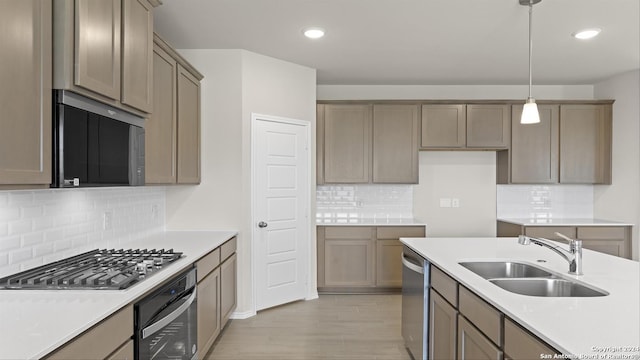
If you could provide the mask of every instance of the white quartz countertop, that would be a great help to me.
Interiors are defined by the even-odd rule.
[[[499,218],[496,220],[523,226],[633,226],[633,224],[592,218],[550,218],[543,219],[537,218]]]
[[[511,318],[564,354],[573,358],[588,359],[639,359],[640,352],[640,267],[638,262],[587,250],[583,254],[583,276],[568,275],[568,262],[550,250],[539,246],[530,246],[519,245],[516,238],[401,238],[402,242]],[[542,266],[562,276],[574,279],[607,291],[610,295],[599,297],[566,298],[536,297],[516,294],[502,289],[458,264],[462,261],[482,261],[517,260]],[[547,260],[543,264],[536,260]]]
[[[325,218],[323,219],[316,219],[316,225],[319,226],[427,226],[424,222],[415,218]]]
[[[178,252],[183,252],[183,257],[147,279],[124,290],[0,290],[0,359],[39,359],[143,295],[157,285],[190,266],[194,262],[237,234],[237,231],[177,231],[159,233],[140,240],[127,243],[130,248],[172,248]]]

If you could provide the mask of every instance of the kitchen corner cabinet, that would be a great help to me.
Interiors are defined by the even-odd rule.
[[[0,44],[2,48],[0,55],[0,76],[4,85],[0,91],[0,108],[2,112],[0,119],[0,182],[0,189],[26,187],[48,187],[51,181],[51,144],[52,82],[51,65],[52,47],[50,34],[52,13],[51,2],[35,0],[9,0],[0,2]]]
[[[551,357],[559,353],[527,330],[521,327],[508,317],[432,264],[430,270],[431,275],[430,284],[429,308],[430,314],[428,327],[429,341],[429,359],[433,360],[438,359],[479,360],[477,359],[496,360],[506,359],[519,360],[539,359],[543,355]]]
[[[399,240],[400,237],[425,237],[425,226],[319,226],[317,230],[318,260],[318,292],[352,293],[397,291],[402,285],[402,268],[401,259],[402,245]]]
[[[213,344],[228,321],[229,316],[236,306],[236,240],[235,236],[203,257],[196,262],[198,298],[197,302],[198,324],[197,342],[198,346],[198,358],[204,358],[211,349]]]
[[[76,360],[97,359],[120,360],[133,360],[134,353],[133,340],[134,326],[133,322],[134,316],[133,309],[133,305],[128,305],[97,325],[80,335],[49,355],[43,358],[47,360]]]
[[[509,105],[503,104],[429,104],[422,107],[421,149],[451,150],[460,149],[478,150],[483,149],[507,149],[510,144],[510,118]]]
[[[53,21],[54,67],[53,76],[54,88],[71,90],[97,100],[143,116],[152,110],[152,71],[153,7],[159,5],[158,0],[53,0]],[[101,41],[95,41],[95,34],[101,34]]]
[[[147,184],[196,184],[200,182],[200,129],[201,117],[200,80],[204,77],[185,60],[169,45],[156,35],[154,39],[153,58],[154,68],[153,113],[147,117],[145,127],[146,159],[145,180]]]
[[[418,182],[418,105],[390,104],[373,104],[367,103],[349,104],[319,104],[317,111],[317,147],[318,184],[343,183],[393,183],[414,184]]]
[[[525,235],[533,237],[539,237],[562,242],[566,242],[565,240],[555,235],[555,231],[561,233],[571,238],[582,240],[584,248],[624,258],[631,259],[631,226],[534,226],[520,225],[499,221],[497,223],[497,236],[502,237],[515,237],[519,235]]]

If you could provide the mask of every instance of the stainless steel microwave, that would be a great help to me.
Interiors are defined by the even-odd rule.
[[[145,184],[145,142],[144,119],[133,114],[68,91],[56,90],[54,94],[53,143],[53,172],[52,187],[136,186]]]

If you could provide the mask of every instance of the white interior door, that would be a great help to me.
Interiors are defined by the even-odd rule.
[[[256,294],[256,311],[305,298],[307,287],[307,273],[309,265],[309,190],[309,126],[306,122],[279,120],[265,116],[253,115],[253,165],[254,183],[253,187],[254,205],[254,274]]]

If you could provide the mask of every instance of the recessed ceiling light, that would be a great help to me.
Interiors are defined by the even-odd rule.
[[[572,33],[572,37],[573,36],[578,39],[584,40],[586,39],[590,39],[596,36],[601,32],[601,28],[591,28]]]
[[[325,34],[325,30],[321,28],[315,27],[309,27],[311,28],[307,28],[303,29],[303,34],[307,37],[311,39],[317,39],[323,37]]]

